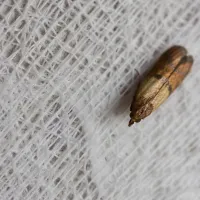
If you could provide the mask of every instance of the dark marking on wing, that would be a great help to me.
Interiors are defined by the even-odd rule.
[[[160,79],[162,78],[162,75],[158,74],[155,74],[154,77],[159,80]]]

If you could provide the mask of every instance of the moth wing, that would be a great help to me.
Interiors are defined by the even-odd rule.
[[[153,110],[156,110],[168,97],[181,83],[183,80],[187,75],[191,69],[193,63],[193,59],[192,56],[184,56],[181,61],[177,67],[171,75],[168,80],[159,91],[157,95],[151,100],[151,104],[153,105]]]
[[[193,57],[191,56],[186,56],[184,57],[183,57],[181,61],[172,74],[169,78],[168,80],[169,84],[171,87],[171,92],[173,92],[181,83],[190,71],[193,64]]]
[[[140,86],[136,92],[135,102],[135,106],[138,107],[145,104],[155,97],[163,85],[167,81],[169,77],[173,72],[178,64],[181,60],[187,53],[187,51],[184,47],[180,46],[173,46],[161,55],[161,56],[152,69],[148,74],[146,78],[141,82]]]

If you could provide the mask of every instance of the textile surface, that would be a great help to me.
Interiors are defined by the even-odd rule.
[[[195,200],[200,198],[200,85],[200,0],[56,0],[0,0],[0,181],[0,200],[7,200],[118,200]],[[159,109],[147,118],[129,128],[129,110],[132,97],[140,79],[150,68],[152,63],[159,57],[161,53],[174,44],[185,46],[194,58],[194,64],[191,72],[180,86]]]

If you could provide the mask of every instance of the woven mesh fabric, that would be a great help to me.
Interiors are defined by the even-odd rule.
[[[5,200],[130,200],[177,200],[200,199],[200,119],[199,115],[200,109],[200,67],[200,0],[72,0],[0,0],[0,181],[0,199]],[[146,119],[128,128],[130,102],[139,80],[159,55],[173,44],[179,44],[186,47],[195,60],[192,71],[182,84],[159,109]]]

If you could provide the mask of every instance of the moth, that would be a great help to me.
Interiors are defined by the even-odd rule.
[[[136,122],[140,122],[140,121],[148,116],[162,104],[170,95],[180,84],[189,72],[192,66],[193,62],[193,56],[188,55],[187,51],[184,47],[180,46],[173,46],[163,53],[150,71],[144,79],[139,85],[138,89],[137,89],[132,101],[130,109],[130,116],[129,127]]]

